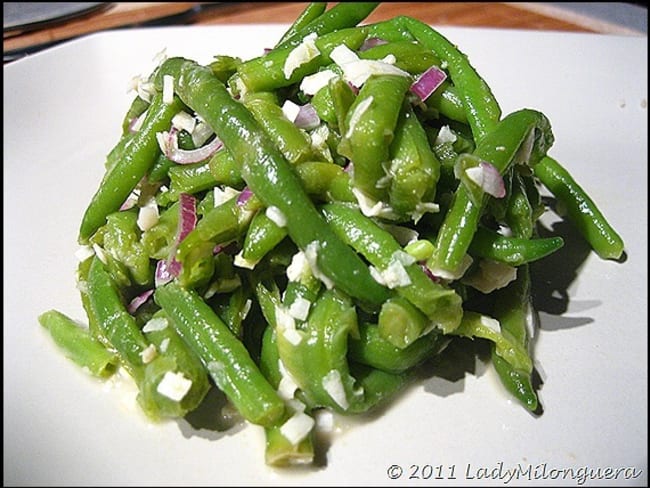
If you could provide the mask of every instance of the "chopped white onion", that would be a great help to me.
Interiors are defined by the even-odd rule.
[[[288,313],[293,317],[299,320],[306,320],[308,316],[311,305],[310,301],[303,297],[299,296],[293,302],[288,309]]]
[[[279,208],[275,206],[268,206],[265,211],[266,216],[279,227],[282,228],[287,225],[287,220],[285,216]]]
[[[283,70],[286,79],[289,79],[295,70],[320,55],[320,52],[315,43],[316,33],[311,33],[303,38],[300,44],[293,49],[288,55],[284,65]]]
[[[315,422],[313,418],[303,412],[296,412],[280,427],[280,431],[285,438],[293,445],[296,445],[303,440],[307,436],[314,426]]]
[[[298,251],[292,258],[291,264],[287,267],[286,274],[289,281],[301,281],[302,277],[307,277],[311,275],[311,269],[305,255],[302,251]]]
[[[343,409],[347,409],[349,405],[339,370],[330,370],[323,379],[322,382],[323,387],[330,397]]]
[[[148,199],[144,206],[140,207],[137,220],[137,225],[142,231],[146,231],[158,223],[159,217],[159,212],[157,204],[155,198],[151,197],[153,198]]]
[[[324,283],[327,289],[332,289],[334,286],[334,282],[326,275],[319,269],[317,261],[318,259],[318,254],[320,247],[320,243],[317,241],[313,241],[307,245],[304,251],[305,256],[309,264],[312,274],[317,278]]]
[[[501,332],[500,322],[496,319],[485,315],[481,315],[480,320],[481,324],[492,331],[498,334],[502,333]]]
[[[441,127],[438,133],[435,142],[436,146],[437,145],[445,143],[453,143],[457,140],[457,136],[453,133],[448,125],[446,125]]]
[[[91,257],[95,254],[93,247],[88,245],[83,245],[85,246],[80,246],[74,254],[78,261],[82,262]]]
[[[146,333],[151,332],[163,330],[168,327],[168,320],[163,317],[155,317],[148,320],[143,327],[142,331]]]
[[[173,127],[179,130],[184,130],[190,134],[192,134],[197,124],[195,118],[191,115],[184,111],[181,111],[173,117],[171,122]]]
[[[156,356],[157,354],[157,350],[155,345],[154,344],[150,344],[149,346],[142,351],[141,350],[140,356],[142,360],[143,364],[147,364],[151,362]]]
[[[283,337],[291,344],[294,346],[298,346],[302,342],[303,336],[298,330],[290,328],[285,328],[282,332]]]
[[[157,388],[158,393],[171,399],[177,402],[181,401],[189,391],[192,385],[192,381],[184,376],[181,372],[177,373],[167,371],[158,385]]]
[[[174,77],[170,75],[163,75],[163,84],[162,97],[163,103],[168,104],[173,103],[174,89]]]
[[[300,106],[292,101],[287,99],[282,105],[282,109],[283,113],[287,119],[294,123],[300,111]]]
[[[303,79],[300,85],[300,90],[307,95],[314,95],[322,88],[328,85],[330,80],[339,76],[337,73],[332,70],[326,69],[307,76]]]

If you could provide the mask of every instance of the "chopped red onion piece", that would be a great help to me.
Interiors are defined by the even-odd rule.
[[[424,72],[412,85],[410,89],[416,95],[424,102],[447,78],[447,74],[437,66],[432,66]]]
[[[245,205],[253,194],[252,189],[251,191],[249,187],[245,187],[238,196],[236,202],[238,206],[242,206]]]
[[[497,169],[491,163],[484,161],[479,162],[480,174],[479,182],[472,178],[482,189],[485,192],[496,198],[501,198],[505,197],[506,193],[505,185],[502,176]],[[465,171],[467,172],[472,170],[472,168]]]
[[[310,103],[300,106],[300,109],[293,123],[298,127],[306,130],[310,130],[316,128],[320,123],[320,119],[315,109]]]
[[[184,193],[180,193],[179,198],[180,213],[178,233],[177,235],[176,244],[179,244],[186,236],[190,232],[195,228],[197,222],[196,203],[196,198],[190,194]]]
[[[190,150],[186,150],[178,148],[178,142],[177,129],[173,128],[167,133],[167,137],[163,136],[159,138],[159,145],[167,158],[176,163],[181,164],[191,164],[203,161],[210,157],[223,146],[221,140],[216,137],[209,143],[196,149]]]
[[[441,278],[433,274],[433,273],[428,266],[423,262],[419,262],[420,265],[427,277],[433,281],[433,282],[437,283],[441,282]]]
[[[377,46],[389,43],[385,40],[377,37],[372,37],[367,39],[366,39],[360,48],[359,51],[364,51],[376,46]]]
[[[156,265],[155,276],[155,286],[158,287],[163,285],[173,280],[180,272],[180,263],[173,258],[170,261],[166,260],[159,260]]]
[[[150,298],[154,292],[154,289],[150,289],[137,296],[131,301],[127,307],[127,311],[131,314],[134,314],[140,306],[146,302]]]

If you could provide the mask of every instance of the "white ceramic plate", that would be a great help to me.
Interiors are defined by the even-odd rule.
[[[104,157],[119,136],[120,123],[132,97],[125,91],[131,76],[150,72],[155,54],[162,50],[208,63],[213,53],[253,57],[276,41],[287,26],[245,26],[163,28],[102,33],[66,43],[4,67],[4,483],[10,485],[416,485],[431,484],[610,484],[614,481],[634,486],[647,483],[647,38],[458,28],[439,29],[464,51],[491,86],[505,113],[524,107],[540,109],[551,119],[557,141],[551,153],[569,168],[625,239],[628,258],[624,263],[602,261],[575,242],[564,260],[548,261],[540,287],[556,293],[545,301],[535,347],[536,363],[546,381],[539,395],[546,411],[537,419],[505,395],[491,368],[479,360],[450,380],[437,375],[421,383],[372,419],[342,428],[327,448],[325,467],[284,471],[265,467],[263,430],[251,425],[224,431],[193,427],[185,420],[153,426],[142,417],[123,390],[91,379],[61,355],[37,322],[38,314],[53,307],[83,321],[84,317],[74,279],[76,238],[81,217],[102,176]],[[562,315],[562,291],[569,298]]]

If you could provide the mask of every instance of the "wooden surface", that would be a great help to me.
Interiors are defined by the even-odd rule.
[[[4,33],[3,53],[43,46],[100,30],[150,25],[154,22],[165,22],[169,25],[209,25],[243,23],[291,23],[306,6],[306,2],[167,2],[163,3],[146,2],[108,3],[106,8],[78,18],[44,27],[33,31]],[[391,18],[396,15],[406,14],[433,25],[463,26],[542,30],[610,33],[631,33],[622,27],[560,10],[545,3],[475,2],[384,2],[367,18],[368,23]]]

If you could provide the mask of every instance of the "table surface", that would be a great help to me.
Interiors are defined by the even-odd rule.
[[[18,29],[5,29],[3,37],[3,52],[6,62],[62,41],[101,30],[156,25],[201,25],[267,23],[291,23],[306,6],[307,2],[134,2],[107,2],[105,6],[75,18]],[[567,10],[550,3],[472,2],[384,2],[368,17],[367,22],[383,20],[405,13],[433,25],[488,27],[496,28],[607,33],[612,34],[644,34],[624,26]]]

